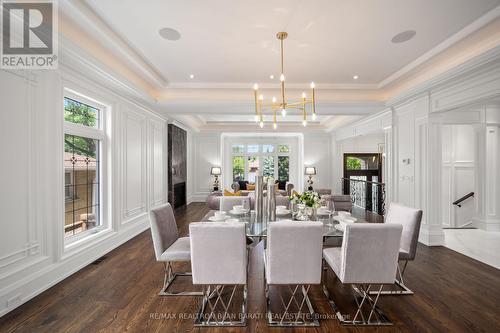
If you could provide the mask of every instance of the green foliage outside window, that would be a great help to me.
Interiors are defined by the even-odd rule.
[[[238,179],[240,180],[244,180],[244,160],[243,156],[234,156],[232,166],[233,164],[233,179],[234,181]]]
[[[362,166],[361,164],[361,160],[355,157],[347,157],[346,161],[346,165],[348,170],[361,170]]]
[[[98,126],[98,110],[87,105],[67,98],[64,98],[64,117],[65,121],[94,128]],[[84,156],[96,158],[96,150],[97,140],[77,136],[65,135],[64,143],[65,145],[65,151]]]
[[[274,179],[274,157],[272,156],[265,156],[263,160],[263,176],[266,177],[273,177]]]
[[[281,181],[288,181],[289,179],[289,156],[279,156],[278,159],[278,179]]]

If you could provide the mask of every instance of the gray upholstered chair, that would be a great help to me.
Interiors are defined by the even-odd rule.
[[[248,205],[245,207],[250,207],[250,199],[249,197],[235,196],[221,196],[217,198],[220,200],[219,207],[219,209],[223,211],[228,211],[233,209],[233,206],[238,205]]]
[[[269,223],[268,228],[267,248],[264,255],[265,265],[266,291],[268,324],[272,326],[319,326],[318,321],[308,295],[310,285],[321,283],[321,277],[323,222],[312,222],[280,221]],[[271,309],[270,294],[270,286],[276,287],[285,312],[281,314],[273,313]],[[284,301],[281,291],[285,285],[291,293],[290,300]],[[305,304],[308,308],[308,313],[302,310]]]
[[[423,213],[422,210],[404,206],[394,202],[390,204],[385,221],[386,224],[401,224],[403,228],[398,259],[397,274],[395,284],[403,290],[384,290],[381,294],[400,295],[410,295],[414,293],[404,284],[404,275],[408,262],[415,259],[417,249],[420,227]]]
[[[190,276],[192,273],[173,273],[171,262],[185,262],[190,261],[190,248],[189,237],[179,237],[176,222],[171,205],[168,203],[150,211],[150,217],[151,233],[155,252],[156,260],[164,263],[165,268],[164,275],[164,283],[159,295],[164,296],[201,296],[202,292],[190,292],[186,291],[178,292],[169,292],[168,289],[177,276]]]
[[[352,212],[352,200],[350,195],[333,195],[332,194],[331,199],[333,203],[333,206],[336,211],[345,211]]]
[[[403,227],[399,224],[359,223],[346,225],[343,240],[342,248],[331,247],[323,250],[323,258],[342,284],[348,284],[352,286],[355,293],[361,297],[361,302],[356,298],[357,309],[354,315],[346,316],[341,313],[328,292],[326,270],[323,280],[323,290],[342,325],[390,325],[390,322],[377,305],[383,285],[394,283],[398,262],[399,246]],[[369,295],[372,285],[380,285],[375,300],[371,299]]]
[[[191,260],[193,284],[203,286],[203,301],[195,321],[195,326],[244,326],[246,322],[247,290],[247,253],[245,237],[245,224],[241,222],[198,222],[190,224]],[[240,320],[234,320],[234,314],[230,313],[232,301],[237,298],[232,296],[242,288],[243,297],[241,312],[235,317]]]

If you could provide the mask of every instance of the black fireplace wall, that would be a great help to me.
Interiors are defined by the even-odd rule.
[[[186,188],[187,166],[187,135],[186,131],[172,124],[168,124],[168,129],[168,202],[175,208],[180,207],[186,204]]]

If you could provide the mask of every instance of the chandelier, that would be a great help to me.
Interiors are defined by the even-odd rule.
[[[283,42],[288,36],[287,32],[279,32],[276,36],[280,41],[281,53],[281,69],[280,82],[281,92],[280,101],[278,101],[276,97],[272,97],[271,102],[265,102],[263,95],[259,93],[259,88],[257,83],[254,84],[255,117],[255,121],[262,129],[264,126],[264,120],[263,116],[264,110],[271,111],[273,118],[273,128],[277,130],[277,112],[280,112],[284,118],[289,110],[299,111],[302,115],[302,125],[307,127],[307,106],[310,105],[310,109],[312,109],[312,119],[316,120],[315,99],[315,85],[312,81],[310,85],[311,91],[311,98],[307,98],[306,93],[303,91],[301,98],[297,101],[287,102],[285,97],[286,93],[285,88],[284,61],[284,53]]]

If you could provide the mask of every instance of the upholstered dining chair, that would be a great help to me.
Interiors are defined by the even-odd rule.
[[[416,256],[420,227],[423,213],[422,210],[404,206],[394,202],[390,204],[385,221],[386,224],[401,224],[403,228],[398,259],[397,274],[395,284],[402,289],[396,290],[386,290],[382,291],[382,295],[410,295],[414,293],[404,284],[404,275],[408,262],[414,260]]]
[[[222,211],[229,211],[233,209],[233,206],[240,205],[245,205],[246,202],[246,207],[250,208],[250,198],[246,196],[221,196],[219,197],[218,197],[220,201],[219,209]]]
[[[323,290],[342,325],[390,325],[391,323],[377,305],[383,285],[394,283],[398,262],[399,246],[403,227],[397,224],[367,223],[347,224],[344,234],[342,247],[327,248],[323,250],[324,261],[328,264],[342,284],[350,284],[354,291],[357,309],[354,315],[345,316],[341,312],[329,294],[327,283],[327,273],[325,269],[323,280]],[[372,285],[380,285],[375,300],[370,298],[369,293]],[[356,296],[360,296],[360,302]]]
[[[165,204],[150,211],[150,219],[151,231],[156,260],[164,263],[165,268],[164,275],[164,283],[159,295],[164,296],[202,296],[201,292],[186,291],[176,292],[169,292],[168,289],[177,276],[190,276],[192,273],[184,272],[173,272],[171,262],[183,262],[190,261],[190,248],[189,237],[179,237],[176,221],[170,203]]]
[[[245,237],[245,224],[241,222],[196,222],[190,224],[191,260],[193,284],[203,286],[203,300],[198,314],[195,320],[195,326],[245,326],[246,322],[247,292],[247,253]],[[243,299],[241,303],[241,311],[236,317],[240,320],[235,320],[235,316],[231,313],[234,296],[239,289],[243,289]]]
[[[269,223],[268,228],[267,248],[264,255],[266,284],[265,289],[267,303],[268,325],[273,326],[319,326],[319,322],[308,295],[310,285],[321,283],[323,223],[319,222],[278,221]],[[271,306],[270,287],[277,289],[284,312],[280,314],[273,313]],[[287,287],[290,297],[285,302],[282,290]],[[307,313],[303,309],[305,304],[307,308]]]

